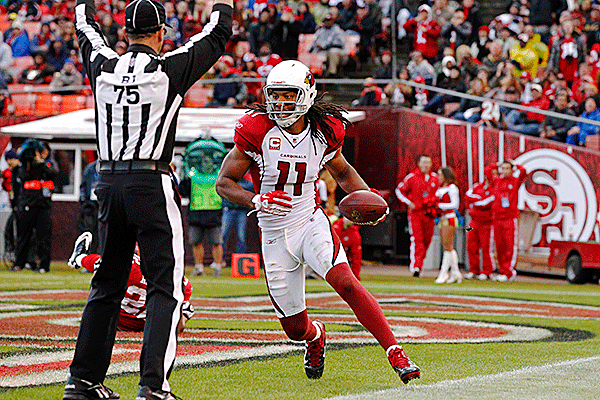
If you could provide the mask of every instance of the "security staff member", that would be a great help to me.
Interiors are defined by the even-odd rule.
[[[125,9],[125,26],[130,44],[127,52],[120,56],[107,46],[99,27],[94,21],[94,0],[78,0],[76,8],[76,27],[82,58],[94,93],[100,174],[96,192],[99,203],[99,231],[102,260],[92,280],[89,298],[83,313],[74,357],[63,399],[119,399],[119,395],[102,385],[110,362],[121,301],[126,291],[136,240],[141,251],[141,270],[147,282],[147,317],[140,363],[140,387],[136,399],[173,399],[168,379],[174,363],[176,351],[176,332],[181,314],[183,298],[184,247],[179,195],[169,175],[169,164],[173,155],[177,114],[185,93],[220,57],[231,34],[232,0],[216,0],[208,23],[182,47],[159,58],[165,35],[165,8],[155,0],[134,0]]]
[[[38,256],[40,261],[39,267],[32,269],[36,272],[45,273],[49,271],[50,265],[52,237],[51,195],[54,188],[54,181],[56,177],[56,172],[49,164],[43,160],[41,153],[45,147],[42,143],[33,139],[28,139],[21,148],[20,159],[20,165],[16,168],[13,188],[15,197],[17,225],[17,234],[15,260],[12,270],[17,271],[23,269],[27,261],[31,248],[35,245],[35,252]],[[35,244],[34,241],[34,228],[35,230]]]

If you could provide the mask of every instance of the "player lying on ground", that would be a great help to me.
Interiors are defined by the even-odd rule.
[[[120,311],[117,329],[121,331],[136,332],[143,332],[146,318],[146,294],[147,286],[146,281],[141,272],[139,249],[136,245],[136,250],[133,257],[131,272],[129,278],[126,293],[121,303]],[[69,266],[73,268],[78,269],[82,267],[93,273],[100,263],[101,255],[95,254],[87,254],[92,241],[92,234],[89,232],[84,232],[76,240],[73,252],[68,262]],[[194,309],[189,300],[191,296],[193,288],[189,280],[184,276],[184,300],[182,308],[182,315],[178,327],[178,333],[183,333],[186,322],[194,316]]]
[[[370,189],[341,153],[347,119],[343,116],[341,107],[323,101],[317,94],[314,77],[306,66],[297,61],[283,61],[273,68],[269,75],[264,90],[267,105],[255,105],[255,111],[242,117],[236,125],[234,141],[235,146],[224,160],[216,184],[218,194],[234,203],[253,208],[258,212],[266,279],[271,300],[285,332],[290,339],[306,341],[304,368],[309,379],[321,378],[324,367],[325,329],[322,321],[312,321],[307,315],[305,299],[305,266],[307,265],[326,280],[352,309],[361,323],[371,332],[386,351],[389,361],[404,383],[420,376],[420,368],[410,360],[399,345],[377,301],[358,281],[349,267],[345,253],[323,209],[316,204],[315,184],[320,170],[325,167],[346,192]],[[249,169],[258,194],[245,190],[237,183]]]

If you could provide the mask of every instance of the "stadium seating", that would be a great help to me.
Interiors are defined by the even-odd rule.
[[[185,96],[183,105],[187,107],[202,107],[206,105],[212,98],[212,88],[204,88],[201,84],[197,83],[191,87],[188,91]]]

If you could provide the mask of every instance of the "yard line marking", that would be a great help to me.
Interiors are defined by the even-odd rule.
[[[427,400],[438,398],[446,400],[481,399],[533,399],[556,400],[568,398],[597,398],[598,393],[597,380],[597,375],[600,368],[600,355],[589,357],[530,367],[488,375],[479,375],[451,380],[447,380],[425,385],[412,384],[407,386],[373,392],[332,397],[325,400],[383,400],[399,398],[409,398],[413,400]]]

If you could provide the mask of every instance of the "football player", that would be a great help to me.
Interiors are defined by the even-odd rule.
[[[133,257],[132,266],[127,286],[127,290],[125,295],[121,302],[120,312],[117,327],[118,330],[132,332],[143,332],[146,318],[146,296],[147,284],[145,279],[141,272],[140,265],[140,260],[139,249],[136,245],[136,250]],[[92,234],[89,232],[84,232],[77,239],[75,243],[74,250],[67,264],[72,268],[78,269],[82,267],[93,273],[100,263],[101,255],[95,254],[87,254],[92,241]],[[190,281],[184,276],[184,301],[182,307],[182,315],[178,327],[178,333],[183,333],[186,322],[194,316],[194,309],[189,300],[193,290]]]
[[[253,111],[241,118],[236,125],[234,141],[235,145],[223,162],[216,184],[217,193],[231,202],[250,207],[257,211],[268,290],[276,313],[287,336],[292,340],[306,341],[304,367],[308,379],[319,379],[324,371],[325,328],[322,322],[308,318],[305,300],[305,266],[308,266],[325,279],[350,306],[361,323],[371,332],[386,351],[389,361],[404,383],[420,376],[420,368],[411,361],[399,345],[377,301],[358,281],[349,267],[345,253],[323,209],[316,204],[315,185],[320,170],[325,167],[345,192],[370,189],[341,153],[347,121],[341,107],[324,101],[322,95],[317,95],[314,77],[308,68],[299,61],[289,60],[280,63],[271,70],[264,88],[266,103],[252,105]],[[257,194],[245,190],[237,183],[248,169],[251,173]]]

